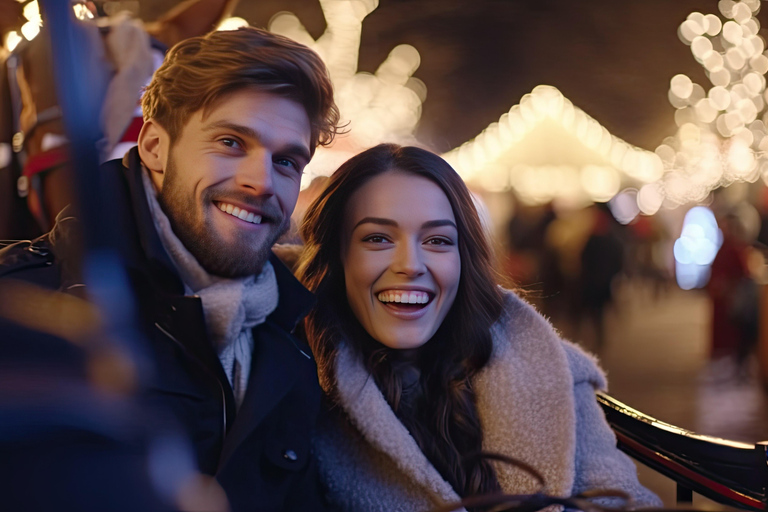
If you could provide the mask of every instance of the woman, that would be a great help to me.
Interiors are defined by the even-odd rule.
[[[319,424],[316,454],[331,504],[338,510],[425,510],[469,496],[499,491],[518,494],[536,491],[536,481],[525,472],[471,455],[483,451],[503,454],[529,463],[544,476],[549,494],[569,495],[593,488],[617,488],[627,491],[642,505],[660,504],[657,498],[638,484],[633,463],[615,448],[615,440],[595,400],[594,390],[605,387],[604,377],[591,358],[559,337],[549,323],[525,302],[495,284],[489,247],[466,185],[442,158],[422,149],[388,144],[369,149],[343,164],[308,211],[301,230],[306,246],[297,272],[307,287],[318,295],[318,306],[306,320],[306,334],[316,356],[321,383],[328,397],[328,412]]]

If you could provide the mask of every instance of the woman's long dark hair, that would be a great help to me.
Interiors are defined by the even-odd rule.
[[[361,153],[344,163],[331,177],[327,187],[308,209],[301,231],[305,246],[298,268],[299,279],[318,296],[317,308],[307,317],[305,325],[306,335],[316,357],[322,386],[334,397],[335,379],[333,364],[339,343],[344,340],[360,355],[389,403],[408,429],[425,455],[460,495],[467,496],[499,490],[498,480],[491,464],[481,458],[464,456],[481,451],[483,435],[471,379],[489,360],[492,350],[491,327],[501,314],[502,302],[501,293],[495,283],[491,252],[471,196],[462,179],[442,158],[426,150],[389,144],[382,144]],[[342,256],[344,219],[350,197],[373,177],[393,170],[425,178],[440,186],[450,202],[458,230],[458,247],[461,260],[460,280],[456,298],[447,316],[433,338],[420,348],[417,360],[422,392],[418,407],[400,408],[402,384],[393,364],[398,351],[384,347],[369,336],[354,316],[347,301]]]

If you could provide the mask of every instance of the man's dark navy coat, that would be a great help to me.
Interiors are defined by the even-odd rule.
[[[102,171],[104,189],[115,215],[119,254],[123,258],[135,297],[139,330],[144,336],[152,365],[148,387],[141,393],[140,400],[152,407],[159,406],[173,412],[194,445],[200,471],[215,476],[228,495],[233,512],[248,511],[313,510],[321,508],[314,468],[310,454],[311,438],[320,404],[320,394],[315,363],[307,346],[290,333],[312,306],[313,296],[298,283],[288,269],[273,255],[271,260],[276,272],[279,291],[278,306],[265,322],[253,329],[254,350],[247,392],[240,409],[236,411],[233,393],[215,351],[207,337],[201,301],[196,297],[183,296],[184,288],[156,233],[143,186],[138,152],[133,148],[123,161],[115,160],[104,164]],[[29,243],[18,243],[0,251],[0,276],[21,279],[64,291],[79,284],[72,261],[77,253],[71,230],[63,224],[33,243],[37,250],[29,251]]]

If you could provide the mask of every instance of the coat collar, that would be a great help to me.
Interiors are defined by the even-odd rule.
[[[127,263],[131,266],[142,269],[149,272],[154,282],[160,286],[166,293],[179,294],[184,294],[184,286],[170,258],[164,248],[155,227],[142,178],[143,168],[137,148],[135,147],[128,151],[122,160],[123,175],[127,183],[131,211],[140,248],[138,251],[123,251],[123,254],[129,254],[132,258]]]
[[[504,313],[492,330],[494,349],[491,360],[473,381],[484,436],[482,449],[511,456],[530,464],[542,473],[547,483],[547,491],[556,495],[567,495],[572,487],[575,471],[575,419],[573,389],[573,379],[561,341],[550,324],[527,304],[511,293],[506,292]],[[390,457],[398,472],[404,473],[422,491],[443,502],[457,500],[457,495],[426,458],[410,434],[394,413],[360,359],[343,343],[336,357],[336,383],[340,405],[367,443]],[[534,492],[537,488],[532,478],[520,470],[496,464],[499,481],[504,491],[512,493]],[[379,468],[382,472],[396,469]]]
[[[460,499],[451,486],[430,463],[406,428],[399,420],[389,405],[370,374],[365,369],[359,357],[345,343],[340,346],[337,356],[335,368],[339,401],[352,422],[368,443],[378,450],[390,456],[397,468],[430,494],[435,505],[456,501]]]

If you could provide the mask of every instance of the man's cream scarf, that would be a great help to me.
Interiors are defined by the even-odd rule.
[[[169,220],[158,203],[156,191],[145,169],[143,176],[144,186],[155,226],[164,247],[177,269],[184,284],[186,295],[198,295],[202,302],[208,333],[234,392],[237,404],[241,404],[246,390],[250,371],[253,346],[252,328],[262,323],[277,306],[278,294],[277,282],[272,264],[268,261],[264,264],[261,274],[239,279],[224,278],[209,274],[174,234]]]

